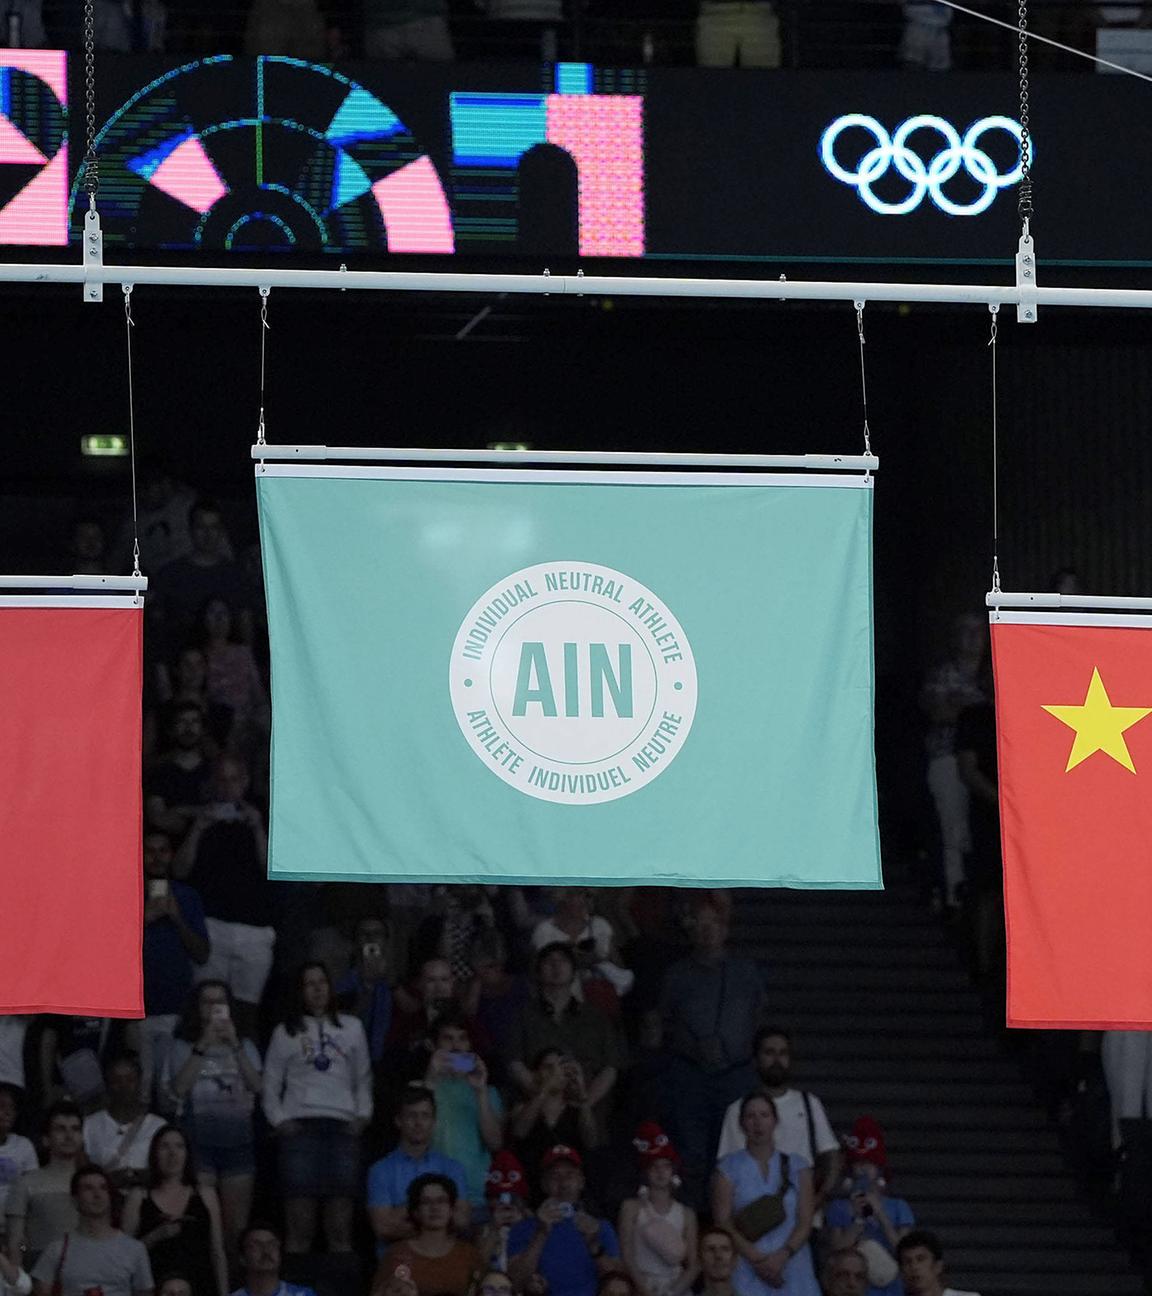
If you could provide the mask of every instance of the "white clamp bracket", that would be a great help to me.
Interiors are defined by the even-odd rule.
[[[1034,243],[1030,233],[1029,221],[1025,218],[1015,260],[1016,286],[1021,296],[1017,305],[1017,322],[1022,323],[1036,323],[1038,318],[1037,265]]]
[[[90,208],[85,215],[83,241],[83,266],[87,272],[91,268],[103,269],[103,246],[101,226],[98,211]],[[103,301],[103,282],[99,280],[90,280],[86,278],[83,291],[83,299],[85,303],[99,303]]]

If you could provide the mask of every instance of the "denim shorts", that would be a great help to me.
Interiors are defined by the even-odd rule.
[[[326,1118],[300,1119],[298,1132],[279,1136],[279,1173],[281,1193],[284,1198],[312,1198],[355,1197],[361,1189],[361,1150],[359,1137],[350,1131],[345,1121]]]
[[[212,1173],[219,1179],[255,1174],[255,1150],[251,1143],[234,1146],[216,1146],[197,1144],[194,1149],[198,1170]]]

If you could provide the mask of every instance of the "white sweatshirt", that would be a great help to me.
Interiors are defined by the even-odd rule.
[[[290,1119],[321,1118],[344,1120],[371,1118],[373,1105],[370,1056],[362,1024],[357,1017],[339,1013],[337,1026],[328,1018],[304,1017],[304,1030],[291,1036],[282,1023],[275,1028],[264,1063],[263,1107],[269,1123],[274,1127]]]

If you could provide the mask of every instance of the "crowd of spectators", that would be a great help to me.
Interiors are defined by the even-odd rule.
[[[791,1036],[775,1024],[758,963],[729,949],[733,893],[703,890],[270,883],[266,877],[269,707],[258,550],[233,543],[223,509],[142,464],[139,520],[142,563],[151,580],[146,631],[144,1020],[0,1016],[0,1294],[223,1296],[236,1288],[255,1296],[368,1292],[375,1296],[803,1296],[856,1292],[941,1296],[940,1243],[916,1229],[912,1206],[887,1192],[884,1131],[866,1114],[838,1134],[817,1095],[793,1086]],[[120,567],[132,541],[87,516],[75,522],[63,567],[97,573]]]

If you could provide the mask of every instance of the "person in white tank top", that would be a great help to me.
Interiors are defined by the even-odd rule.
[[[639,1127],[633,1141],[639,1157],[642,1183],[637,1196],[622,1203],[619,1219],[619,1231],[624,1262],[641,1291],[641,1296],[683,1296],[691,1290],[699,1271],[697,1248],[698,1225],[695,1212],[677,1199],[675,1193],[681,1182],[677,1173],[679,1158],[669,1138],[655,1122],[646,1122]]]

